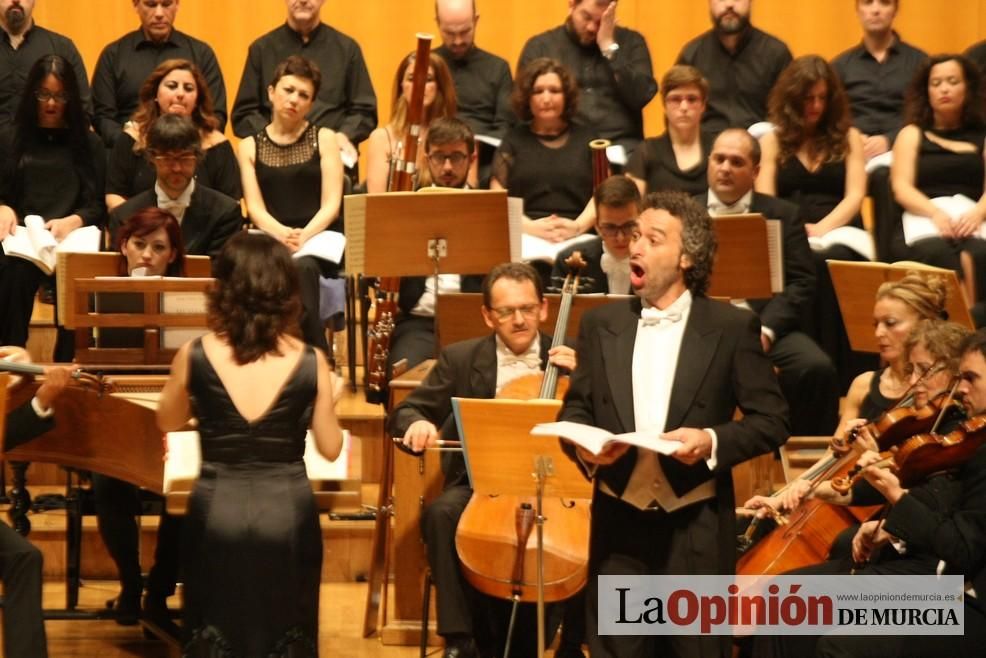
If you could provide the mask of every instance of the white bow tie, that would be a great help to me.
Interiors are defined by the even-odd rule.
[[[532,352],[527,352],[521,355],[507,354],[502,357],[501,364],[503,366],[508,366],[521,363],[532,369],[540,369],[541,363],[541,359],[539,355]]]
[[[641,308],[641,316],[644,326],[657,326],[663,323],[674,323],[680,321],[683,314],[679,311],[671,311],[661,310],[654,308]]]

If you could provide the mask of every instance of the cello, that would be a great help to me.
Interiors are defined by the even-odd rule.
[[[536,521],[534,499],[514,496],[478,496],[474,494],[459,520],[455,541],[463,573],[467,581],[479,591],[491,596],[513,601],[506,643],[508,653],[517,609],[520,602],[537,602],[538,596],[536,542],[532,532]],[[555,602],[569,598],[579,592],[587,583],[590,521],[589,502],[544,498],[542,516],[552,522],[543,525],[544,587],[544,602]],[[497,397],[510,399],[555,398],[567,391],[567,379],[560,378],[557,366],[549,362],[544,373],[520,378],[504,386]],[[563,345],[580,271],[586,265],[578,251],[566,262],[570,270],[563,287],[552,347]]]

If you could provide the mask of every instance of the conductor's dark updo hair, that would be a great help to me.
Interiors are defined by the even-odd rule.
[[[236,362],[241,365],[253,362],[267,354],[281,355],[278,346],[281,335],[300,336],[298,324],[300,309],[298,276],[290,252],[283,244],[264,234],[241,231],[227,242],[214,264],[215,283],[208,295],[207,321],[209,328],[228,342],[232,349]]]

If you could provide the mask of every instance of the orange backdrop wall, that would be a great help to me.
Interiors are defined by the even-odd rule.
[[[393,74],[400,58],[414,48],[415,31],[435,31],[432,0],[327,0],[322,11],[323,20],[355,38],[361,44],[377,94],[381,123],[389,117]],[[224,73],[231,104],[237,90],[249,42],[284,21],[285,8],[283,0],[181,0],[176,27],[213,45]],[[829,58],[858,42],[860,34],[852,0],[755,0],[753,10],[753,24],[785,40],[795,55],[817,53]],[[986,36],[986,0],[903,0],[896,26],[903,38],[931,53],[962,50]],[[81,52],[90,76],[102,47],[138,25],[131,0],[37,0],[35,19],[41,25],[72,37]],[[672,64],[678,51],[687,40],[710,27],[706,0],[619,0],[619,23],[643,32],[649,45],[657,78]],[[477,0],[480,16],[477,43],[504,58],[514,66],[527,37],[561,23],[567,14],[567,0]],[[661,131],[662,114],[659,102],[652,102],[645,111],[646,133],[651,136]]]

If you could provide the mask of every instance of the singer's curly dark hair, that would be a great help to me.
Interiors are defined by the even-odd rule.
[[[228,342],[233,351],[235,360],[241,365],[253,362],[267,354],[281,355],[277,345],[282,335],[300,336],[298,324],[300,309],[298,275],[289,251],[284,245],[262,233],[240,232],[228,241],[215,262],[213,270],[216,281],[208,295],[207,319],[209,328]]]

